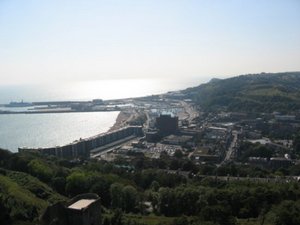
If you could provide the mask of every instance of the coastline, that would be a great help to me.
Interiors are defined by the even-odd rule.
[[[121,128],[127,125],[130,120],[131,116],[132,116],[132,112],[125,110],[127,111],[120,111],[120,113],[118,115],[114,124],[107,132],[110,132]]]
[[[26,114],[0,115],[0,122],[1,126],[0,133],[1,134],[0,141],[0,148],[9,150],[14,153],[17,153],[20,147],[42,148],[61,146],[72,143],[81,139],[87,139],[100,134],[105,133],[114,125],[119,114],[120,110],[113,112],[77,113],[70,113],[62,114],[64,113],[52,114]]]

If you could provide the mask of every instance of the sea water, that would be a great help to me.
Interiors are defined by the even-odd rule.
[[[70,143],[81,138],[87,138],[107,131],[115,122],[119,112],[95,112],[73,113],[60,113],[38,114],[6,114],[0,115],[0,148],[9,150],[13,152],[17,151],[19,147],[52,147]]]
[[[4,86],[0,84],[0,104],[5,104],[14,101],[19,101],[23,100],[26,102],[49,101],[84,100],[101,99],[106,100],[146,96],[148,95],[165,93],[169,91],[174,91],[183,89],[194,86],[199,85],[202,80],[197,78],[185,80],[186,79],[165,79],[126,79],[104,80],[85,81],[77,82],[54,83],[45,85],[46,84],[34,85],[24,85]]]
[[[106,131],[114,124],[119,112],[90,112],[88,113],[76,113],[32,114],[22,114],[0,115],[0,148],[8,149],[14,152],[20,147],[50,147],[67,144],[79,139],[93,136]],[[103,99],[117,99],[144,96],[178,90],[197,85],[204,80],[195,79],[183,80],[149,79],[120,79],[118,80],[105,80],[74,82],[68,82],[63,84],[35,85],[3,86],[0,85],[0,104],[5,104],[11,101],[19,101],[24,100],[25,102],[46,101],[82,100]]]

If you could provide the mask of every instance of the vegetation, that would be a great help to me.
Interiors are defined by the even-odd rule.
[[[123,162],[112,163],[92,161],[84,162],[71,162],[29,154],[12,154],[0,150],[1,157],[0,162],[0,224],[37,224],[38,217],[47,206],[55,202],[67,199],[81,193],[94,192],[101,196],[104,211],[103,224],[118,224],[122,225],[133,224],[167,224],[171,225],[188,224],[208,224],[212,225],[233,224],[299,224],[299,208],[300,186],[297,182],[285,183],[262,182],[256,183],[249,180],[244,180],[227,182],[208,177],[194,176],[195,172],[202,174],[224,176],[228,174],[236,176],[256,176],[267,177],[277,171],[266,171],[248,166],[230,165],[217,168],[213,165],[197,166],[190,162],[191,166],[187,172],[172,173],[167,169],[160,169],[162,162],[158,162],[157,159],[149,159],[139,156],[143,163],[137,163],[138,167],[130,167]],[[162,159],[166,168],[172,165],[172,160],[166,156]],[[182,165],[188,163],[188,159],[181,155],[173,160],[179,160]],[[300,168],[291,168],[290,173],[300,174]],[[259,147],[253,146],[254,154],[260,154]]]
[[[273,151],[269,148],[268,148],[264,145],[257,143],[253,144],[249,142],[242,142],[240,147],[239,150],[241,154],[240,155],[239,159],[243,162],[247,162],[248,158],[251,157],[256,157],[271,158],[273,154]]]
[[[194,100],[205,110],[223,110],[249,112],[274,112],[272,111],[288,112],[300,109],[300,72],[292,72],[288,73],[267,74],[265,73],[260,74],[246,75],[225,79],[214,79],[207,83],[194,88],[190,88],[184,91],[188,96]]]
[[[41,182],[37,179],[25,173],[8,171],[2,169],[0,177],[0,208],[2,208],[1,212],[0,221],[4,222],[8,225],[11,221],[18,220],[32,220],[38,217],[41,212],[49,203],[53,203],[64,199],[64,197],[60,195],[55,192],[45,184]]]

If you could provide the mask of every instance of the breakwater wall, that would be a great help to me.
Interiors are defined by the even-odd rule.
[[[63,158],[73,159],[78,158],[89,158],[91,150],[104,146],[123,139],[133,135],[138,136],[143,136],[143,131],[141,126],[129,126],[113,131],[104,133],[99,135],[84,139],[81,139],[72,143],[63,146],[59,146],[47,148],[32,148],[22,147],[17,150],[20,152],[35,152],[39,153],[43,155],[51,155]]]

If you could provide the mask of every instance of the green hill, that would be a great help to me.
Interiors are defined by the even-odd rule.
[[[184,93],[191,98],[205,110],[225,110],[232,111],[255,112],[291,111],[300,109],[300,72],[288,72],[284,73],[267,73],[244,75],[239,76],[226,79],[213,79],[209,82],[193,88],[186,89]]]
[[[0,174],[0,201],[1,217],[6,217],[13,221],[22,220],[30,220],[33,218],[37,218],[40,214],[49,204],[66,199],[62,196],[53,191],[51,188],[36,178],[29,175],[25,173],[12,171],[1,169]],[[5,218],[0,219],[1,222],[5,221]]]

